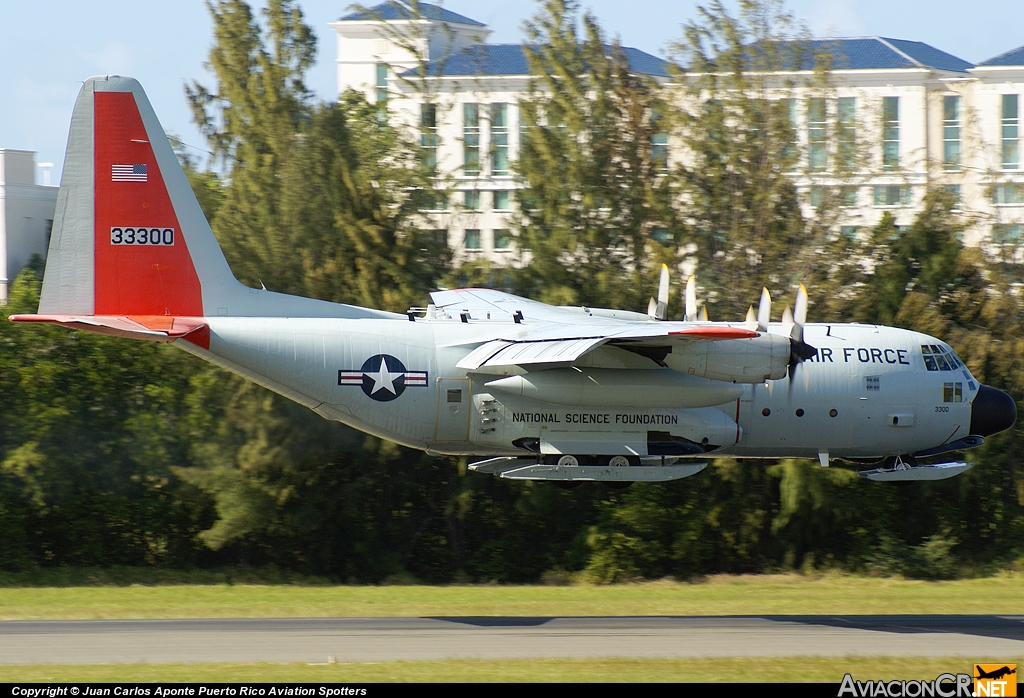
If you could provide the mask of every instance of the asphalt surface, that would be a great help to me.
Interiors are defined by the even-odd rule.
[[[627,657],[662,658],[742,656],[957,656],[996,660],[1024,659],[1024,616],[905,616],[604,617],[491,617],[136,620],[52,621],[0,621],[0,664],[65,664],[234,662],[368,662],[400,660]]]

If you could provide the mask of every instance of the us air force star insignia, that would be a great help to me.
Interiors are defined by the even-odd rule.
[[[377,401],[391,401],[402,395],[407,387],[427,387],[427,372],[415,371],[408,371],[400,360],[390,355],[378,354],[367,359],[359,370],[338,370],[338,386],[359,385],[367,396]]]

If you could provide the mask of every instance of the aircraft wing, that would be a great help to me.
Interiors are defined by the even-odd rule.
[[[647,315],[630,311],[566,306],[555,306],[507,293],[489,289],[470,288],[464,289],[438,291],[430,294],[433,304],[454,319],[464,312],[469,313],[472,319],[490,319],[493,314],[503,315],[511,318],[520,312],[522,317],[531,321],[547,321],[581,323],[596,318],[603,320],[610,319],[647,322],[652,321]]]
[[[682,321],[658,321],[642,314],[595,309],[555,307],[500,292],[481,289],[462,289],[431,294],[436,306],[452,318],[469,315],[468,319],[482,320],[512,318],[517,324],[507,324],[475,346],[456,366],[465,370],[486,373],[507,373],[512,367],[529,372],[571,364],[601,346],[614,346],[644,357],[660,366],[711,379],[747,383],[780,378],[786,374],[791,357],[791,342],[788,336],[754,330],[746,326],[721,323]]]
[[[471,352],[457,364],[460,369],[475,370],[485,367],[529,366],[572,362],[600,346],[607,344],[618,346],[652,357],[668,354],[673,346],[699,342],[758,338],[760,333],[745,328],[722,325],[695,325],[687,323],[629,323],[629,327],[623,327],[620,321],[582,326],[550,323],[521,332],[519,337],[498,338],[484,343]]]

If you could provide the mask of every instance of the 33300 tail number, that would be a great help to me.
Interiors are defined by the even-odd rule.
[[[111,245],[118,245],[174,246],[175,230],[170,228],[122,227],[111,227]]]

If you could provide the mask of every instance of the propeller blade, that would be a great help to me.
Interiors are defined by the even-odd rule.
[[[667,265],[663,263],[661,271],[657,295],[657,301],[654,297],[649,300],[648,310],[648,314],[651,319],[658,320],[666,320],[669,291],[669,271]]]
[[[748,309],[745,318],[744,324],[750,329],[757,329],[757,317],[755,313],[752,304]]]
[[[695,283],[695,276],[691,275],[687,282],[685,292],[685,309],[684,320],[688,322],[697,322],[697,316],[696,294]]]
[[[661,269],[658,292],[657,298],[659,305],[663,305],[667,307],[669,296],[669,270],[666,264],[663,264]]]
[[[756,319],[758,331],[766,332],[770,321],[771,305],[771,297],[767,288],[763,287],[759,305]]]
[[[806,289],[802,283],[798,291],[796,299],[793,319],[794,323],[793,333],[790,337],[796,340],[802,342],[803,338],[803,328],[806,320],[808,301],[808,297]]]
[[[790,338],[791,346],[789,381],[791,390],[798,366],[805,361],[817,356],[817,349],[807,344],[803,341],[808,305],[808,295],[805,287],[802,283],[798,290],[795,305],[795,312],[791,312],[787,306],[783,319],[783,332]],[[809,390],[809,375],[803,368],[805,392]]]
[[[706,306],[702,306],[701,311],[701,320],[704,322],[708,322],[709,320],[708,312]]]

